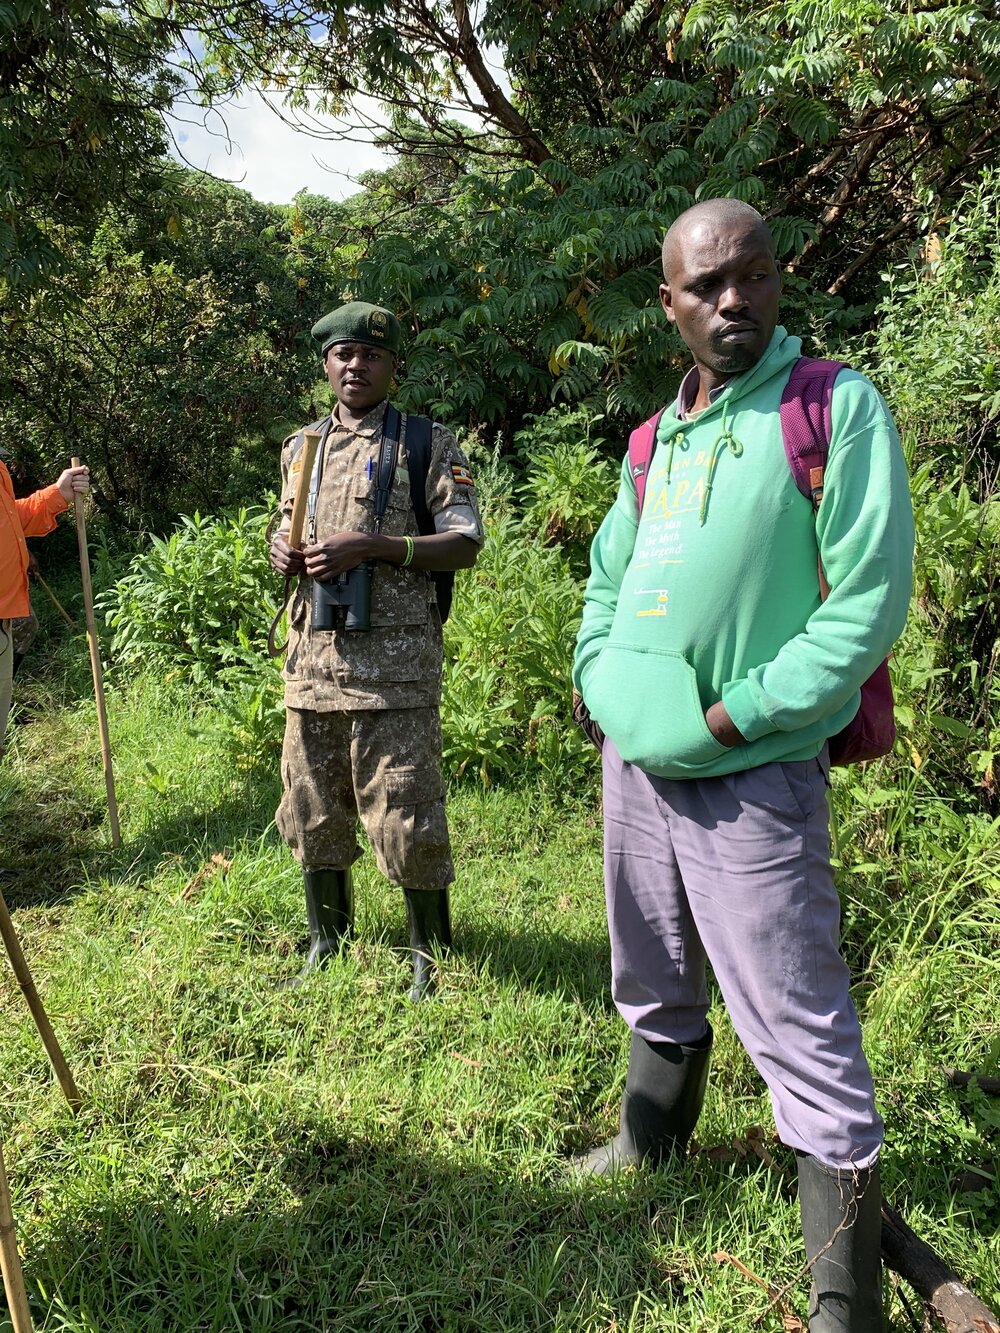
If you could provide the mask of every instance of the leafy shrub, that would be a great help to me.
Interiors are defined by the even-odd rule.
[[[897,267],[888,277],[891,289],[879,308],[875,333],[859,347],[863,361],[889,400],[910,460],[918,465],[933,462],[937,475],[963,473],[980,499],[995,485],[998,462],[997,423],[1000,418],[1000,172],[987,172],[950,219],[945,230],[928,235],[924,264]]]
[[[603,419],[581,408],[563,408],[541,414],[515,436],[515,458],[487,455],[476,442],[465,442],[475,463],[478,490],[487,525],[487,540],[475,568],[461,576],[446,633],[445,691],[442,712],[446,759],[453,772],[477,774],[483,781],[508,780],[532,772],[553,786],[567,786],[594,773],[594,753],[571,721],[571,668],[591,539],[614,498],[619,468],[601,451],[606,442],[595,432]]]
[[[907,733],[910,759],[920,767],[929,756],[933,769],[942,769],[959,790],[976,787],[989,805],[997,799],[995,759],[1000,749],[1000,655],[997,571],[1000,554],[1000,496],[977,504],[964,481],[936,484],[928,463],[911,478],[917,534],[914,574],[914,595],[910,618],[897,652],[898,719]]]
[[[541,537],[545,542],[562,546],[580,572],[585,571],[590,542],[614,498],[619,467],[601,452],[606,440],[593,433],[602,418],[579,408],[570,411],[555,409],[535,418],[515,436],[515,445],[527,477],[517,492],[524,505],[523,520],[526,530]]]
[[[487,540],[476,567],[461,578],[446,631],[446,669],[442,716],[446,759],[455,773],[474,772],[488,782],[537,768],[552,781],[567,784],[592,764],[588,747],[570,720],[572,653],[582,605],[582,588],[563,552],[526,535],[511,514],[487,519]]]
[[[1000,749],[1000,602],[996,577],[1000,558],[1000,506],[997,422],[1000,417],[1000,173],[987,173],[950,219],[947,230],[928,239],[924,267],[897,271],[881,308],[875,334],[847,354],[854,364],[869,371],[889,401],[910,464],[916,531],[913,601],[909,621],[893,660],[900,742],[893,764],[895,784],[905,784],[913,773],[937,790],[947,789],[966,819],[983,807],[992,812],[999,806],[995,762]],[[877,766],[852,780],[869,791],[892,786]]]
[[[279,664],[266,656],[266,633],[277,606],[278,578],[269,565],[265,532],[271,511],[260,506],[213,518],[184,516],[168,539],[152,537],[148,548],[133,559],[129,572],[100,597],[97,605],[114,631],[111,648],[115,667],[120,670],[150,669],[165,680],[186,683],[211,696],[220,713],[235,763],[245,768],[272,761],[281,743],[284,713]]]
[[[232,667],[266,668],[266,630],[277,608],[278,579],[269,566],[265,533],[270,511],[258,506],[214,518],[184,515],[172,534],[164,539],[152,536],[149,547],[132,561],[129,573],[100,597],[98,604],[114,634],[111,649],[118,668],[153,668],[168,679],[185,680],[199,686],[216,685]]]

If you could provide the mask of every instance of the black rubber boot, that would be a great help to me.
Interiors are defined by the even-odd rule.
[[[659,1165],[674,1151],[684,1151],[699,1117],[704,1099],[710,1063],[712,1032],[711,1028],[697,1044],[684,1046],[668,1042],[652,1043],[632,1033],[626,1086],[621,1105],[620,1131],[611,1141],[574,1160],[573,1168],[581,1172],[599,1175],[611,1174],[630,1165]]]
[[[284,989],[296,989],[316,970],[323,967],[340,949],[353,928],[354,912],[353,890],[351,869],[333,869],[307,870],[303,872],[307,916],[310,936],[310,947],[304,966],[298,975],[282,984]]]
[[[446,889],[420,890],[404,889],[411,953],[413,964],[413,983],[408,996],[413,1003],[417,1003],[433,994],[437,984],[436,970],[433,955],[434,948],[449,949],[453,946],[449,906],[449,893]]]
[[[797,1154],[800,1208],[805,1249],[813,1280],[809,1308],[809,1333],[883,1333],[881,1242],[881,1195],[878,1163],[865,1169],[829,1168],[807,1154]]]

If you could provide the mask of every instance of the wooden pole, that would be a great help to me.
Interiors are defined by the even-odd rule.
[[[0,1265],[6,1297],[14,1333],[33,1333],[22,1269],[18,1252],[12,1207],[1,1145],[0,1148]]]
[[[93,596],[87,544],[83,497],[80,492],[74,492],[75,511],[89,650],[98,714],[98,721],[102,758],[107,795],[109,818],[113,846],[118,848],[121,844],[117,803],[103,685],[103,676],[93,608]],[[73,456],[72,463],[73,468],[81,466],[79,458]]]
[[[985,1094],[993,1096],[1000,1096],[1000,1078],[980,1075],[975,1073],[959,1070],[953,1067],[942,1067],[942,1073],[950,1085],[960,1088],[968,1088],[974,1086]]]
[[[26,961],[4,898],[0,892],[0,933],[18,983],[25,998],[39,1034],[70,1107],[75,1111],[79,1109],[82,1099],[42,1004]]]
[[[50,587],[41,575],[36,570],[30,577],[35,581],[37,581],[47,594],[68,626],[73,629],[77,629],[77,625],[62,605]]]
[[[882,1204],[881,1250],[885,1263],[908,1282],[925,1301],[930,1311],[944,1326],[948,1333],[1000,1333],[1000,1319],[967,1288],[954,1271],[933,1249],[920,1239],[893,1209]]]

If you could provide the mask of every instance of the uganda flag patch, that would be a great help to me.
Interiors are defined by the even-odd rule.
[[[459,485],[472,487],[474,483],[469,468],[463,465],[453,464],[451,469],[454,481]]]

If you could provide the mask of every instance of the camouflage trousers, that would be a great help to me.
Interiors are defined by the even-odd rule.
[[[6,725],[12,697],[12,681],[13,647],[9,620],[4,619],[0,621],[0,758],[2,758],[5,748],[5,739]]]
[[[278,830],[304,869],[347,868],[362,854],[357,841],[357,818],[361,820],[382,873],[397,886],[428,890],[445,888],[455,879],[445,810],[440,721],[437,708],[358,711],[321,711],[287,708],[281,767],[283,795],[275,817]]]

